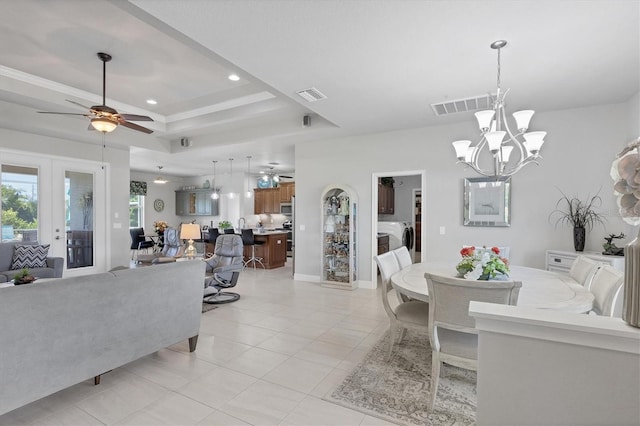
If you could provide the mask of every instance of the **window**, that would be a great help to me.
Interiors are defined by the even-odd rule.
[[[134,228],[143,227],[144,209],[144,202],[145,196],[141,195],[130,195],[129,208],[129,227]]]
[[[27,167],[8,165],[1,165],[1,215],[0,221],[2,226],[1,241],[37,241],[38,223],[38,169]]]

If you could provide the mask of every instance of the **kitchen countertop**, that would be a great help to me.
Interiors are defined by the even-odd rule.
[[[377,238],[380,238],[389,236],[389,234],[387,233],[377,233]]]

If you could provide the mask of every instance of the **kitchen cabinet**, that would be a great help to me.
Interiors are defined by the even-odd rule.
[[[272,269],[284,266],[287,259],[287,231],[281,232],[254,233],[254,241],[262,243],[255,246],[255,256],[262,259],[265,269]],[[252,251],[251,246],[247,245],[243,247],[243,253],[245,261],[251,257]],[[259,263],[256,268],[260,268]]]
[[[378,214],[394,214],[395,206],[395,189],[391,186],[387,185],[383,185],[379,178],[378,185]]]
[[[377,254],[380,255],[385,253],[389,251],[389,235],[386,234],[382,235],[382,234],[377,237]]]
[[[295,196],[295,182],[284,182],[279,185],[280,193],[280,203],[289,203],[292,201],[292,197]]]
[[[254,214],[267,214],[280,213],[280,188],[256,188],[254,191]]]
[[[176,203],[175,207],[176,215],[181,216],[218,216],[218,200],[214,200],[211,198],[212,190],[208,189],[195,189],[193,190],[178,190],[175,197]]]
[[[323,286],[351,290],[357,287],[357,207],[357,199],[355,191],[345,185],[333,185],[328,187],[322,192],[321,201],[322,205],[321,220],[322,231],[321,264]]]

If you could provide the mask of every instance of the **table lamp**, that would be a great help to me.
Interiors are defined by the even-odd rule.
[[[180,239],[184,240],[188,240],[188,246],[185,253],[187,257],[195,257],[196,253],[196,249],[193,244],[195,239],[200,239],[201,237],[200,225],[196,224],[182,224],[180,231]]]

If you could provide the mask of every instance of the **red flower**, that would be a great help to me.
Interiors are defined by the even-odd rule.
[[[500,249],[497,247],[492,247],[491,249],[497,256],[500,252]]]
[[[460,252],[461,256],[465,257],[469,256],[473,256],[475,251],[475,247],[463,247]]]
[[[509,262],[507,258],[503,258],[501,256],[500,258],[507,267],[509,266]]]

